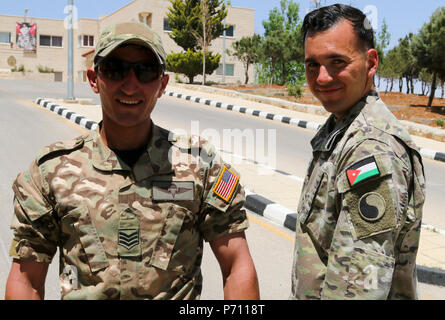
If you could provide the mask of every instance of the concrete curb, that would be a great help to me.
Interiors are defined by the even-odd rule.
[[[246,199],[245,208],[275,223],[292,231],[296,232],[297,217],[297,213],[260,195],[254,193],[246,189]],[[69,120],[85,129],[93,131],[98,127],[97,122],[90,120],[67,109],[42,98],[35,99],[37,104]],[[420,282],[438,285],[445,286],[445,271],[443,270],[421,266],[417,266],[418,274],[418,279]]]
[[[241,106],[234,105],[221,102],[215,101],[205,98],[182,94],[169,91],[165,91],[164,94],[174,97],[187,100],[206,105],[251,115],[274,121],[317,131],[322,125],[322,124],[288,117],[264,112]],[[420,153],[423,157],[442,162],[445,162],[445,153],[438,152],[430,149],[420,148]]]
[[[308,129],[317,130],[320,128],[321,124],[297,119],[265,112],[259,110],[255,110],[247,107],[228,104],[223,102],[213,101],[206,98],[198,97],[187,95],[182,94],[169,91],[165,91],[164,94],[174,97],[181,98],[186,100],[195,102],[214,107],[251,115],[266,119],[283,123]]]
[[[246,199],[245,208],[276,223],[293,231],[296,231],[297,217],[297,213],[270,200],[259,195],[246,190]],[[420,282],[434,285],[445,286],[445,270],[437,269],[419,265],[416,265],[418,280]]]
[[[84,116],[75,113],[63,107],[42,98],[37,98],[35,103],[63,117],[80,126],[85,129],[94,131],[99,125],[94,121],[86,119]]]

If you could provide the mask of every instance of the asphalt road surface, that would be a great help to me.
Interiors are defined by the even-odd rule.
[[[12,196],[11,185],[18,172],[26,169],[40,148],[57,140],[64,140],[80,135],[79,129],[66,120],[37,106],[31,102],[38,97],[63,97],[67,86],[59,83],[49,83],[0,80],[0,142],[3,148],[0,158],[0,256],[0,297],[4,296],[4,289],[11,261],[7,254],[11,239],[10,224],[12,212]],[[292,128],[266,121],[227,112],[214,114],[220,110],[169,99],[161,99],[154,116],[157,122],[169,122],[168,128],[183,128],[193,120],[200,119],[200,129],[215,127],[218,131],[224,128],[256,128],[277,130],[277,169],[303,177],[310,154],[308,142],[313,135],[312,131],[296,128]],[[273,224],[254,214],[250,214],[251,227],[247,230],[247,236],[260,280],[261,298],[266,299],[288,299],[290,291],[290,273],[293,249],[293,233],[289,230]],[[222,299],[222,282],[219,267],[207,244],[204,251],[203,271],[204,283],[202,299]],[[46,299],[59,299],[58,272],[58,257],[56,256],[50,268],[47,280]],[[445,166],[426,160],[426,174],[431,177],[431,192],[442,187],[439,181],[445,181]],[[429,299],[445,299],[445,288],[421,284],[422,298]],[[87,86],[76,86],[77,96],[96,98]],[[437,201],[430,206],[439,208],[443,200],[437,196]],[[437,214],[443,214],[443,210],[437,210]],[[433,222],[423,221],[429,224]]]

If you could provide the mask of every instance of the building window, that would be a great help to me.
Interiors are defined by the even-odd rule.
[[[11,33],[9,32],[0,32],[0,43],[10,44],[11,40]]]
[[[230,25],[226,31],[226,36],[229,37],[234,37],[234,26],[232,25]],[[224,30],[223,33],[222,32],[221,36],[224,36]]]
[[[63,43],[63,37],[59,36],[40,35],[40,46],[60,47],[62,47]]]
[[[169,20],[168,18],[164,18],[163,29],[165,31],[172,31],[172,30],[169,25]]]
[[[225,64],[225,76],[234,76],[234,64]],[[222,75],[223,65],[224,64],[220,64],[217,70],[216,71],[216,75]]]
[[[81,46],[86,47],[94,47],[94,36],[90,35],[81,35],[80,38],[80,42]]]

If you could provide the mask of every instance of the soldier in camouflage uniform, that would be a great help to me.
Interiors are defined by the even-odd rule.
[[[417,299],[416,259],[420,233],[425,184],[422,159],[408,133],[383,103],[373,85],[373,78],[378,66],[378,57],[373,45],[373,32],[363,12],[349,6],[334,5],[310,12],[305,18],[302,29],[304,37],[306,73],[310,89],[332,115],[312,140],[313,155],[303,187],[299,204],[292,276],[292,298],[299,299]]]
[[[248,222],[244,209],[245,195],[235,168],[223,162],[212,146],[196,137],[179,136],[153,124],[150,117],[157,100],[162,94],[168,82],[168,75],[164,74],[165,53],[159,38],[147,25],[134,22],[113,25],[102,33],[96,48],[94,69],[87,70],[92,89],[101,96],[103,119],[97,131],[67,142],[56,143],[43,149],[27,171],[19,175],[13,185],[15,213],[12,224],[14,235],[10,253],[14,260],[7,286],[6,299],[43,299],[45,278],[48,266],[59,247],[61,293],[63,299],[199,299],[202,287],[201,264],[204,240],[209,242],[223,273],[225,299],[259,299],[257,277],[244,234]]]

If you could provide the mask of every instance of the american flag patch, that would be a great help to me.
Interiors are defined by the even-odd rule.
[[[234,191],[237,185],[239,180],[239,176],[231,171],[225,166],[224,167],[220,175],[214,188],[213,187],[213,192],[224,200],[224,201],[229,202]]]

